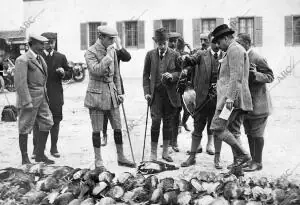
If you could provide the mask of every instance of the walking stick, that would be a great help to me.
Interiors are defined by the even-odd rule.
[[[147,110],[146,119],[146,123],[144,137],[143,149],[142,158],[142,163],[144,160],[144,154],[145,148],[146,136],[147,128],[148,120],[149,106],[150,108],[149,103],[147,103]]]
[[[128,127],[127,120],[125,112],[124,105],[125,104],[121,103],[122,104],[122,108],[125,121],[127,132],[130,146],[131,150],[131,152],[134,164],[136,164],[135,161],[133,152],[132,145],[130,137],[130,135]]]

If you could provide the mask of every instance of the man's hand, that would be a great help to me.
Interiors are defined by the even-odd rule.
[[[121,40],[119,36],[115,38],[114,41],[116,45],[116,49],[118,50],[122,49]]]
[[[62,75],[63,77],[65,74],[65,72],[63,68],[61,67],[60,67],[56,69],[56,72]]]
[[[114,56],[114,49],[115,51],[114,45],[111,45],[107,47],[107,55],[105,56],[110,56],[112,59]]]
[[[252,63],[250,65],[249,71],[252,72],[257,72],[257,68],[256,64]]]
[[[33,104],[31,103],[29,103],[25,105],[24,108],[27,109],[33,109]]]
[[[151,95],[150,94],[146,94],[145,97],[146,101],[147,99],[148,105],[150,103],[152,99],[151,100]]]
[[[234,101],[230,99],[226,99],[226,108],[230,110],[232,110]]]
[[[124,96],[122,95],[118,95],[117,98],[119,104],[123,103],[124,101]]]
[[[164,72],[166,73],[162,74],[162,78],[166,79],[167,80],[171,79],[172,81],[173,77],[172,74],[168,72]]]

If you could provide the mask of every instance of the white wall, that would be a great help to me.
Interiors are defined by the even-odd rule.
[[[229,23],[229,18],[237,16],[263,16],[263,47],[256,49],[267,58],[269,63],[276,73],[280,72],[284,67],[288,65],[290,56],[294,56],[295,61],[300,60],[300,47],[284,47],[284,15],[300,14],[300,0],[279,1],[265,0],[235,0],[227,1],[223,0],[207,1],[192,0],[188,1],[176,0],[153,0],[149,1],[129,0],[125,1],[117,0],[104,1],[94,0],[43,0],[45,1],[29,2],[24,3],[24,18],[34,15],[45,9],[36,22],[30,27],[29,31],[39,33],[47,31],[58,32],[58,45],[61,52],[66,54],[70,60],[83,60],[83,55],[84,51],[80,51],[80,23],[92,21],[105,21],[110,25],[115,27],[115,22],[125,20],[135,19],[146,11],[139,19],[145,21],[145,49],[129,49],[133,59],[127,63],[122,63],[121,68],[124,77],[141,77],[143,68],[145,53],[153,47],[152,37],[153,33],[153,20],[168,18],[173,18],[184,19],[184,34],[185,40],[192,45],[192,18],[209,17],[223,17],[225,23]],[[300,63],[299,65],[299,76],[300,74]]]
[[[21,0],[1,0],[0,13],[0,29],[1,31],[10,30],[18,30],[22,24],[23,22],[23,1]]]

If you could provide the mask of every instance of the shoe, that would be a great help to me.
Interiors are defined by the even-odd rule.
[[[118,160],[118,164],[119,166],[123,166],[127,167],[134,168],[136,167],[136,163],[135,165],[134,163],[130,161],[125,158],[126,159],[124,159],[121,161]]]
[[[23,155],[22,153],[22,165],[27,164],[31,164],[30,159],[29,161],[28,155],[24,153]]]
[[[216,154],[214,158],[214,165],[216,169],[223,169],[222,165],[221,167],[220,158],[220,154]]]
[[[44,162],[46,164],[52,164],[56,163],[52,160],[51,160],[44,155],[42,156],[38,157],[40,156],[36,156],[35,161],[36,162]]]
[[[36,154],[32,154],[31,159],[35,159],[36,158]]]
[[[170,143],[170,141],[168,140],[163,140],[163,146],[162,159],[166,160],[168,162],[173,162],[173,160],[169,155],[168,151],[168,147]]]
[[[27,164],[31,164],[31,163],[28,157],[27,150],[28,134],[19,134],[19,145],[21,153],[22,161],[22,165]]]
[[[118,163],[119,166],[134,167],[132,168],[136,167],[136,164],[127,159],[126,158],[124,155],[123,148],[123,144],[116,144],[117,153]]]
[[[60,158],[60,155],[57,151],[56,153],[50,152],[51,155],[56,158]]]
[[[179,152],[179,150],[178,146],[172,146],[172,148],[175,152]]]
[[[248,167],[243,168],[243,171],[246,172],[252,172],[262,170],[263,167],[261,163],[252,162]]]
[[[186,123],[182,125],[187,132],[190,132],[191,131]]]
[[[186,161],[181,164],[181,167],[188,167],[194,165],[196,162],[195,157],[195,153],[192,153]]]
[[[240,156],[237,158],[237,163],[232,167],[243,167],[241,166],[248,162],[252,159],[251,156],[250,156],[247,154]]]
[[[173,162],[173,159],[169,156],[164,156],[161,158],[168,162]]]
[[[210,155],[214,155],[215,154],[213,150],[209,149],[208,150],[207,148],[206,153]]]

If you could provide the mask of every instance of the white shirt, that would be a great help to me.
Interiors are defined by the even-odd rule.
[[[214,52],[211,48],[210,51],[211,49],[211,54],[214,56],[215,53],[219,54],[217,55],[220,56],[221,50],[218,50],[218,52]]]
[[[252,49],[253,48],[249,48],[246,52],[248,55],[249,53]]]
[[[48,51],[44,50],[44,52],[46,55],[47,57],[50,53],[50,56],[53,56],[54,50],[53,50],[49,53]]]
[[[161,54],[161,50],[159,49],[158,48],[159,52],[159,56],[163,56],[164,57],[166,53],[168,48],[164,51],[165,52]]]

